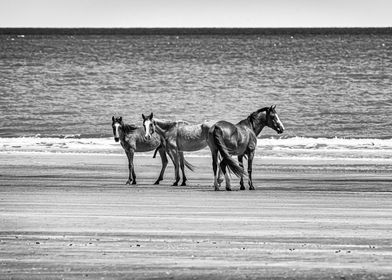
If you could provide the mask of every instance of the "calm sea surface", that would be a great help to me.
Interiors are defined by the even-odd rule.
[[[277,105],[277,111],[287,131],[279,137],[272,129],[265,128],[260,137],[293,138],[350,138],[392,139],[392,35],[348,34],[286,35],[183,35],[179,36],[151,35],[146,36],[120,35],[0,35],[0,138],[27,136],[42,137],[76,136],[80,138],[102,138],[111,136],[111,115],[120,115],[129,123],[141,124],[141,114],[153,112],[156,117],[167,119],[181,119],[193,122],[222,119],[237,122],[245,118],[253,111],[266,106]]]

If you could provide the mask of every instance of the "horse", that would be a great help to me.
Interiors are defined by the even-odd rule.
[[[193,172],[194,166],[184,159],[183,151],[198,151],[208,146],[207,142],[208,132],[213,123],[206,122],[201,124],[191,124],[185,121],[169,121],[153,118],[153,112],[148,116],[142,115],[143,119],[143,123],[146,133],[145,137],[147,138],[154,134],[155,130],[160,136],[168,154],[174,164],[175,170],[175,181],[172,186],[177,186],[180,179],[179,168],[180,167],[182,171],[183,180],[180,186],[186,186],[187,179],[185,174],[184,165]]]
[[[148,139],[144,137],[145,133],[143,127],[140,127],[133,124],[125,124],[122,119],[122,117],[116,117],[112,116],[112,125],[114,138],[115,142],[120,142],[126,154],[128,159],[129,175],[128,179],[126,183],[127,185],[131,184],[136,185],[136,177],[133,160],[135,152],[146,152],[151,151],[155,149],[154,158],[155,158],[157,152],[159,152],[162,162],[162,166],[160,174],[158,178],[154,184],[159,184],[160,181],[163,180],[163,176],[168,162],[165,150],[160,140],[160,137],[158,136],[149,137]]]
[[[276,106],[262,108],[252,113],[245,119],[236,124],[225,121],[219,121],[210,128],[208,132],[208,143],[212,156],[212,164],[214,176],[214,187],[217,192],[220,186],[216,174],[218,162],[218,151],[222,158],[219,165],[225,177],[226,183],[226,190],[231,191],[230,179],[226,171],[226,167],[237,176],[240,177],[240,189],[245,190],[243,178],[245,174],[243,167],[243,158],[248,157],[248,182],[250,190],[255,190],[252,179],[252,165],[256,147],[257,147],[257,137],[265,126],[272,128],[279,134],[283,133],[285,129],[275,109]],[[237,155],[239,164],[230,156]]]

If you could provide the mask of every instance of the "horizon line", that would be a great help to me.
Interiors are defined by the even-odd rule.
[[[311,35],[334,34],[338,35],[349,34],[355,34],[359,35],[366,34],[375,34],[392,35],[392,27],[260,27],[173,27],[0,27],[0,35],[71,35],[159,35],[175,35],[179,36],[188,35],[260,35]]]
[[[246,26],[238,27],[208,27],[204,26],[198,27],[189,26],[181,27],[175,26],[177,27],[150,27],[152,26],[146,27],[141,26],[137,27],[111,26],[113,27],[101,26],[96,26],[92,27],[86,26],[77,26],[79,27],[73,26],[74,27],[66,26],[9,26],[5,27],[0,26],[0,29],[16,29],[20,28],[29,29],[294,29],[298,28],[303,29],[329,29],[340,28],[351,29],[349,28],[357,29],[364,28],[371,29],[375,29],[392,28],[392,24],[391,26],[298,26],[282,27],[284,26],[278,27],[244,27]]]

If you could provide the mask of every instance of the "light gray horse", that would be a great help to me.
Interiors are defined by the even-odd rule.
[[[183,152],[192,151],[197,151],[207,147],[207,143],[208,131],[213,123],[191,124],[185,121],[169,121],[153,118],[153,112],[148,117],[142,115],[143,119],[143,123],[146,133],[146,138],[151,137],[156,133],[161,136],[162,141],[167,153],[174,163],[175,171],[175,181],[172,186],[177,186],[180,179],[179,168],[180,167],[182,171],[183,180],[181,185],[185,186],[187,180],[184,169],[184,165],[193,171],[193,166],[185,160]]]
[[[168,162],[164,147],[161,142],[160,137],[157,135],[147,138],[145,136],[145,132],[143,128],[132,124],[124,124],[122,117],[117,117],[116,119],[113,115],[112,120],[112,124],[114,139],[116,142],[120,141],[123,148],[126,154],[128,159],[129,173],[129,177],[126,184],[136,184],[136,177],[133,160],[135,152],[146,152],[155,150],[154,158],[158,150],[160,155],[162,163],[162,168],[160,174],[158,178],[154,184],[159,184],[160,181],[163,180],[163,176]]]

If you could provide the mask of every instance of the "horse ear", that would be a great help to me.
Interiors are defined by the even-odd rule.
[[[144,114],[142,114],[142,115],[143,120],[147,119],[146,118]]]
[[[273,107],[273,110],[275,110],[276,106],[275,104]]]
[[[114,116],[112,116],[112,122],[116,121],[115,120]]]
[[[122,122],[122,117],[119,117],[119,121]]]
[[[273,111],[273,104],[269,109],[269,111]]]
[[[150,118],[151,119],[153,119],[153,113],[151,111]]]

